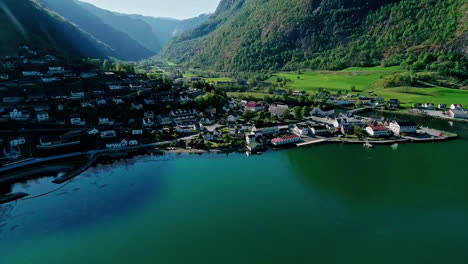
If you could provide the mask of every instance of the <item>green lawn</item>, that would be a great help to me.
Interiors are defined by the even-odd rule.
[[[379,80],[390,74],[397,72],[402,71],[400,66],[383,68],[383,67],[362,68],[354,67],[339,71],[308,71],[301,74],[290,72],[284,72],[276,74],[267,81],[276,83],[278,77],[290,79],[285,88],[296,90],[304,90],[311,94],[315,93],[317,89],[322,88],[336,92],[336,91],[349,92],[354,86],[358,93],[367,95],[371,92],[386,99],[396,98],[406,105],[410,105],[416,103],[452,104],[457,103],[468,105],[468,91],[452,89],[441,87],[432,87],[428,88],[410,87],[384,88]]]
[[[369,71],[351,72],[333,72],[329,71],[321,72],[309,71],[302,74],[292,73],[277,73],[267,81],[276,83],[277,77],[290,79],[285,88],[290,88],[296,90],[302,90],[313,93],[316,89],[323,88],[330,90],[335,91],[341,90],[342,91],[351,90],[353,86],[358,91],[367,91],[373,83],[391,73]]]

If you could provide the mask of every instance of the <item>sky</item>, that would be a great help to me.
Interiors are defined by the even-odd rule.
[[[81,1],[90,3],[98,7],[109,10],[129,14],[139,14],[157,17],[167,17],[181,19],[195,17],[201,14],[214,12],[220,0],[81,0]]]

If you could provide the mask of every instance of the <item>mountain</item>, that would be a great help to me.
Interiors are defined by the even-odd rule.
[[[0,26],[2,29],[0,32],[0,54],[4,54],[15,53],[20,45],[27,45],[43,53],[51,53],[63,56],[69,58],[86,57],[103,58],[116,55],[111,49],[74,25],[50,10],[45,9],[41,4],[34,0],[0,0]]]
[[[392,65],[400,64],[417,69],[427,67],[438,67],[441,61],[452,61],[450,65],[458,71],[466,72],[468,53],[467,43],[468,37],[468,4],[463,0],[279,0],[222,0],[216,12],[204,23],[170,41],[161,54],[163,59],[193,67],[209,67],[219,70],[237,71],[276,70],[288,70],[304,68],[325,69],[340,69],[351,66]]]
[[[186,31],[190,30],[207,21],[210,16],[209,14],[203,14],[197,17],[183,20],[179,20],[170,18],[160,18],[147,16],[137,15],[125,15],[121,14],[119,15],[127,16],[131,17],[131,18],[146,22],[151,28],[154,34],[160,41],[160,46],[163,47],[174,37]]]
[[[202,15],[196,18],[181,20],[166,18],[158,18],[139,15],[131,15],[114,12],[99,8],[91,4],[75,0],[39,0],[46,6],[63,16],[97,39],[105,43],[119,54],[121,59],[136,60],[147,58],[159,52],[166,43],[172,38],[180,33],[193,28],[207,20],[210,15]]]
[[[131,37],[122,31],[117,30],[113,27],[107,24],[100,18],[83,7],[74,0],[38,0],[47,8],[56,12],[68,20],[73,23],[93,37],[106,45],[113,50],[117,58],[123,60],[138,60],[147,58],[155,54],[155,52],[148,49]]]

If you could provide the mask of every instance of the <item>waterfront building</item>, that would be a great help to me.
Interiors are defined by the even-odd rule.
[[[416,133],[417,129],[417,125],[415,122],[407,121],[394,121],[390,123],[389,128],[395,135],[400,135],[404,133]]]
[[[377,137],[389,136],[390,135],[390,131],[384,126],[370,124],[366,127],[366,131],[370,136]]]
[[[300,142],[301,140],[299,136],[295,135],[291,135],[291,136],[282,137],[278,138],[276,138],[271,141],[272,145],[277,146],[290,144]]]

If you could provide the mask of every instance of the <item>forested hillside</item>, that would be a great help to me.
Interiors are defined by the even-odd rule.
[[[463,0],[379,0],[375,1],[361,0],[223,0],[215,14],[206,22],[194,29],[174,39],[164,50],[162,58],[195,67],[210,67],[220,70],[238,71],[275,70],[290,70],[304,68],[336,70],[351,66],[401,65],[408,69],[419,70],[430,69],[462,76],[467,76],[468,40],[468,4]]]
[[[88,34],[56,14],[44,8],[36,0],[0,0],[0,54],[8,54],[16,52],[20,45],[27,45],[42,53],[51,53],[70,58],[77,57],[86,57],[103,58],[116,55],[111,49],[98,41]]]
[[[128,35],[121,31],[116,29],[105,23],[98,17],[83,7],[73,0],[38,0],[46,7],[56,12],[67,19],[98,40],[104,43],[114,51],[118,59],[125,60],[137,60],[147,58],[155,54],[156,52],[151,51],[132,38]]]

